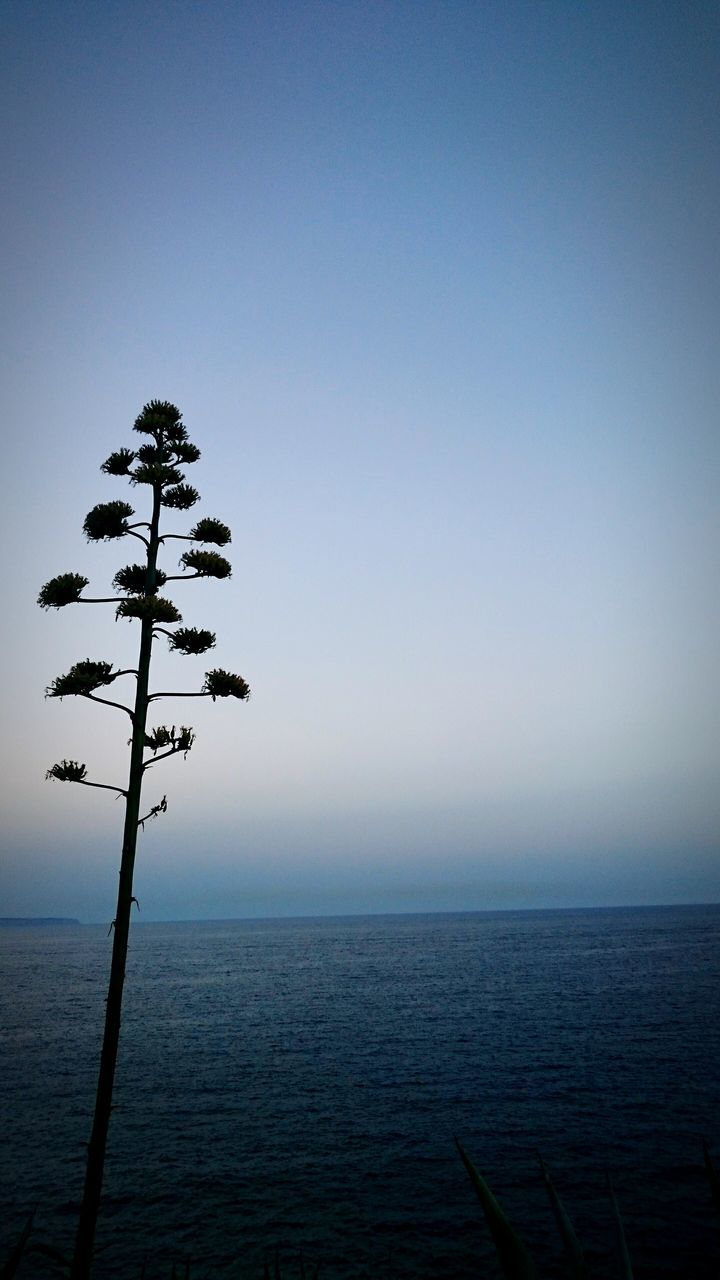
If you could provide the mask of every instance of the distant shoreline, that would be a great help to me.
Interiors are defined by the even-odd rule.
[[[567,914],[625,913],[654,911],[693,910],[720,908],[720,900],[709,902],[690,901],[686,902],[519,907],[493,907],[446,910],[432,909],[426,910],[364,911],[267,915],[164,918],[147,918],[133,920],[134,927],[157,926],[245,924],[252,925],[279,923],[350,921],[359,922],[370,919],[386,919],[464,916],[521,916]],[[66,926],[93,927],[107,927],[107,920],[98,919],[84,920],[67,917],[0,917],[0,928],[27,927],[61,927]]]
[[[81,923],[78,919],[61,917],[0,917],[0,927],[17,927],[79,925]]]

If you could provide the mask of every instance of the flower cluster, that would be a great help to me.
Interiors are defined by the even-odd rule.
[[[214,633],[206,629],[190,628],[180,628],[169,636],[169,644],[171,651],[182,653],[186,655],[198,655],[204,653],[215,645],[216,637]]]
[[[163,492],[162,499],[162,505],[171,508],[179,510],[185,510],[190,508],[198,501],[200,496],[197,490],[190,485],[186,484],[178,484],[173,487],[167,489]]]
[[[128,531],[128,518],[134,514],[133,508],[121,500],[97,505],[86,516],[83,526],[85,534],[89,541],[109,540],[123,537]]]
[[[163,597],[150,595],[134,597],[122,600],[116,610],[116,619],[138,619],[142,621],[150,621],[154,624],[166,623],[170,624],[182,621],[182,616],[171,601]]]
[[[44,585],[39,594],[37,603],[43,608],[61,608],[71,603],[80,602],[82,590],[88,585],[89,580],[80,574],[66,573],[57,576]]]
[[[46,697],[61,697],[72,695],[79,696],[88,695],[94,690],[110,683],[117,677],[118,672],[113,673],[112,664],[101,661],[93,661],[88,659],[75,664],[68,673],[57,677],[46,690]]]
[[[81,782],[85,779],[87,772],[85,764],[72,760],[63,759],[61,762],[54,764],[51,768],[46,771],[46,779],[53,779],[61,781],[77,782]]]
[[[222,556],[215,552],[192,549],[183,553],[180,562],[182,568],[194,570],[197,577],[210,577],[221,579],[230,577],[232,571],[230,563]]]
[[[214,669],[206,674],[205,681],[203,687],[203,692],[210,695],[214,701],[219,697],[225,697],[232,696],[245,701],[250,697],[250,687],[243,678],[221,669]]]
[[[133,594],[144,594],[147,589],[147,568],[139,564],[131,564],[117,571],[113,579],[113,585],[116,589]],[[167,575],[161,570],[155,569],[155,589],[162,587],[167,579]]]
[[[107,459],[101,466],[101,471],[109,475],[116,476],[123,476],[128,475],[131,466],[135,458],[134,452],[126,448],[121,448],[120,450],[113,453]]]
[[[154,753],[166,748],[173,752],[181,752],[186,756],[192,747],[196,736],[191,728],[187,726],[181,726],[177,731],[174,725],[170,728],[162,724],[145,736],[145,746]]]
[[[195,505],[201,495],[186,481],[182,468],[199,460],[201,451],[190,441],[179,410],[167,401],[154,400],[147,403],[134,423],[134,431],[145,437],[137,449],[121,448],[110,454],[100,467],[107,476],[127,478],[133,486],[148,485],[154,490],[153,518],[130,523],[135,511],[129,503],[120,500],[97,504],[85,517],[83,529],[88,541],[109,541],[132,535],[147,548],[147,563],[128,563],[113,575],[117,619],[134,619],[150,625],[154,634],[166,634],[171,652],[191,656],[201,655],[214,647],[217,638],[209,629],[181,626],[182,615],[171,600],[158,594],[168,581],[196,578],[228,579],[232,573],[231,563],[214,548],[222,548],[231,542],[231,529],[219,519],[206,517],[196,521],[189,534],[159,534],[156,506],[183,511]],[[121,675],[135,674],[141,691],[147,690],[148,645],[142,648],[137,671],[114,670],[110,663],[87,659],[72,666],[66,674],[60,675],[46,688],[47,697],[60,698],[70,695],[90,697]],[[75,602],[103,603],[83,596],[89,580],[79,573],[64,573],[44,584],[37,599],[42,608],[59,608]],[[177,752],[188,753],[196,737],[191,727],[160,726],[144,734],[144,748],[160,758]],[[219,668],[206,672],[200,692],[180,696],[249,699],[250,687],[242,677]],[[169,575],[157,567],[157,555],[167,538],[184,538],[195,545],[182,553],[180,560],[181,575]],[[61,760],[46,775],[60,781],[86,781],[86,766],[74,760]],[[122,707],[137,725],[137,715],[127,707]],[[164,803],[151,809],[149,816],[164,810]],[[144,693],[146,708],[149,699],[164,695]]]
[[[189,536],[196,541],[221,546],[227,545],[231,540],[231,532],[228,526],[218,519],[210,518],[202,518],[191,530]]]
[[[182,441],[187,438],[186,430],[182,422],[182,415],[178,408],[167,401],[152,400],[145,405],[141,413],[136,419],[134,425],[134,431],[173,441]]]

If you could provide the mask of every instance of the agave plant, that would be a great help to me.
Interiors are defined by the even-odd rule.
[[[151,491],[150,520],[133,521],[134,508],[120,499],[96,505],[84,519],[83,529],[90,543],[132,538],[145,546],[145,564],[130,563],[116,572],[112,585],[122,596],[92,600],[83,594],[89,579],[78,573],[62,573],[42,586],[37,602],[45,609],[88,603],[115,603],[117,618],[141,624],[137,668],[115,671],[110,663],[89,659],[76,663],[66,674],[56,677],[47,690],[47,697],[77,696],[122,710],[131,720],[129,779],[125,787],[92,781],[83,762],[65,759],[51,766],[46,778],[116,791],[125,799],[125,818],[112,959],[93,1124],[88,1148],[85,1181],[71,1271],[72,1280],[89,1280],[111,1114],[129,933],[138,831],[168,808],[165,795],[141,817],[141,794],[146,771],[175,753],[187,756],[196,738],[190,726],[146,728],[150,703],[168,696],[248,699],[250,687],[242,677],[217,668],[207,672],[200,691],[173,693],[149,692],[152,645],[161,634],[168,638],[173,653],[202,654],[215,644],[215,634],[207,629],[184,628],[168,631],[183,620],[174,603],[157,592],[168,580],[230,577],[231,565],[220,553],[201,549],[205,544],[223,546],[230,542],[230,530],[223,522],[209,517],[198,521],[188,535],[160,533],[162,509],[189,510],[199,499],[198,491],[186,483],[182,467],[197,461],[201,451],[189,440],[179,410],[168,402],[150,401],[135,421],[134,430],[146,439],[137,450],[124,447],[109,455],[100,470],[109,477],[125,477],[135,487]],[[171,578],[157,566],[160,553],[169,538],[179,538],[194,545],[182,555],[182,567],[191,571]],[[136,681],[133,706],[97,694],[128,675]]]
[[[534,1263],[523,1241],[510,1222],[496,1197],[456,1137],[455,1142],[480,1203],[495,1246],[503,1276],[508,1280],[537,1280],[538,1274]],[[539,1156],[541,1174],[562,1244],[566,1274],[570,1280],[589,1280],[590,1274],[583,1251],[570,1218],[559,1196],[543,1159]],[[609,1174],[606,1181],[613,1221],[618,1280],[633,1280],[633,1273],[622,1220]]]

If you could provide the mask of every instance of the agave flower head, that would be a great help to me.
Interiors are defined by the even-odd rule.
[[[182,616],[171,601],[163,597],[151,595],[130,597],[121,601],[116,611],[116,618],[148,620],[154,624],[167,623],[174,623],[182,621]]]
[[[171,651],[189,655],[196,655],[204,653],[215,645],[216,639],[215,634],[208,630],[195,628],[180,628],[168,638]]]
[[[119,569],[113,579],[113,585],[115,589],[133,594],[144,594],[147,589],[147,567],[139,564],[132,564]],[[166,575],[163,571],[156,568],[154,589],[162,587],[166,581]]]
[[[227,545],[231,540],[231,532],[228,526],[218,519],[210,518],[202,518],[191,530],[189,536],[196,541],[203,543],[221,546]]]
[[[197,490],[192,486],[184,483],[180,483],[172,487],[168,488],[163,492],[162,499],[162,505],[171,508],[179,510],[185,510],[190,508],[198,501],[200,496]]]
[[[227,697],[232,696],[242,700],[247,700],[250,695],[250,687],[242,677],[228,672],[222,669],[214,669],[206,674],[203,691],[211,696],[214,702],[218,697]]]
[[[134,514],[133,508],[127,503],[119,501],[96,505],[86,517],[82,527],[89,541],[109,540],[123,537],[128,531],[128,518]]]
[[[102,686],[112,683],[118,673],[113,673],[112,664],[102,661],[94,661],[87,659],[73,665],[67,674],[57,677],[46,690],[46,697],[83,696]]]
[[[101,466],[100,470],[109,475],[116,476],[124,476],[129,474],[130,468],[135,458],[135,452],[126,448],[123,448],[111,454]]]
[[[46,771],[46,780],[54,779],[60,781],[81,782],[85,779],[87,772],[85,764],[72,760],[63,759],[61,762],[54,764],[51,768]]]
[[[89,580],[80,574],[68,573],[56,576],[43,586],[39,594],[37,603],[43,608],[60,608],[72,603],[81,601],[81,592],[88,584]]]
[[[221,579],[230,577],[232,572],[230,563],[222,556],[215,552],[192,549],[183,553],[180,560],[180,564],[184,569],[194,570],[197,575],[203,577],[211,577]]]

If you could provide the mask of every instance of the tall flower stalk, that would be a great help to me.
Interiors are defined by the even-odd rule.
[[[178,408],[168,402],[150,401],[134,423],[134,430],[149,439],[136,450],[123,448],[109,456],[100,469],[110,476],[127,477],[132,486],[146,486],[152,496],[150,520],[130,523],[136,512],[122,500],[99,504],[86,516],[83,529],[90,542],[132,538],[143,543],[145,562],[121,567],[112,581],[118,596],[94,598],[83,595],[89,579],[73,572],[60,575],[44,585],[37,600],[42,608],[58,608],[77,603],[115,603],[116,617],[137,620],[141,626],[137,669],[114,670],[110,663],[88,659],[75,664],[67,674],[57,677],[47,689],[47,697],[79,696],[124,711],[132,723],[128,781],[125,787],[88,779],[85,764],[65,759],[48,769],[47,778],[114,791],[125,798],[125,818],[109,982],[96,1097],[83,1192],[71,1269],[71,1280],[84,1280],[91,1275],[96,1227],[99,1212],[118,1050],[133,892],[133,880],[138,833],[148,819],[166,811],[165,795],[141,817],[141,799],[144,776],[150,766],[179,752],[186,756],[196,737],[191,728],[160,725],[148,731],[149,704],[164,697],[233,697],[246,701],[250,691],[245,679],[221,669],[208,670],[200,691],[183,693],[150,692],[150,671],[153,641],[162,634],[175,654],[204,654],[216,644],[212,631],[179,626],[183,619],[172,602],[157,592],[167,581],[231,577],[231,564],[215,550],[200,549],[208,546],[223,547],[231,541],[230,529],[218,519],[200,519],[187,535],[161,534],[160,524],[163,508],[186,511],[200,499],[180,468],[198,461],[201,452],[189,439]],[[194,544],[181,554],[181,574],[168,576],[158,565],[159,553],[171,538]],[[135,678],[135,697],[132,707],[104,695],[119,677]]]

